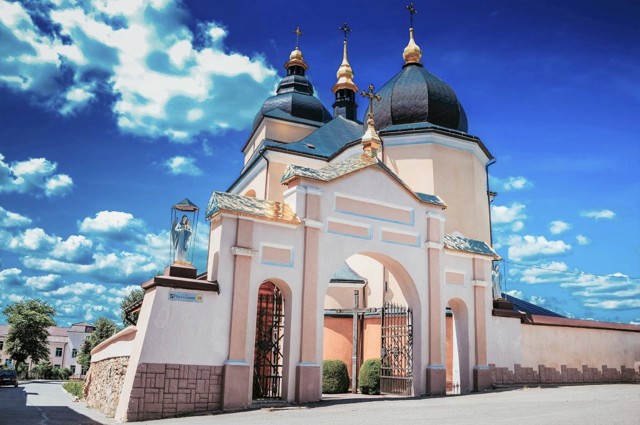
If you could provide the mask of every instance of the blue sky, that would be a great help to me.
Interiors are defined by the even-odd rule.
[[[15,2],[0,0],[0,307],[24,298],[42,297],[56,307],[59,325],[106,316],[117,319],[122,296],[168,264],[170,206],[186,196],[204,209],[212,190],[226,190],[241,169],[241,147],[250,133],[253,116],[284,74],[283,65],[296,42],[292,30],[299,24],[304,33],[300,42],[317,95],[330,110],[335,73],[341,60],[342,35],[336,28],[346,20],[353,29],[349,39],[349,55],[358,86],[381,86],[402,68],[402,51],[407,42],[408,15],[402,3],[387,1],[242,2],[151,0],[93,1],[52,0]],[[640,324],[640,122],[640,5],[632,1],[557,1],[454,0],[447,2],[416,2],[416,42],[422,47],[424,66],[453,87],[468,113],[470,133],[480,137],[498,160],[490,169],[492,189],[500,193],[493,204],[494,243],[505,260],[506,289],[514,295],[572,317]],[[200,230],[195,265],[204,268],[206,235]]]

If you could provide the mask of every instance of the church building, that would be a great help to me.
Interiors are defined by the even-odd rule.
[[[347,363],[354,393],[357,387],[357,371],[366,359],[381,359],[381,392],[418,397],[485,391],[498,384],[522,384],[612,382],[640,382],[640,326],[570,320],[543,309],[531,310],[503,298],[492,263],[500,259],[492,247],[488,168],[495,160],[485,143],[469,132],[466,113],[453,88],[423,67],[422,52],[410,27],[406,47],[398,46],[404,61],[400,69],[389,69],[389,80],[380,88],[359,89],[349,60],[346,23],[341,60],[332,91],[335,97],[331,113],[316,96],[307,75],[310,68],[298,43],[286,60],[286,76],[256,114],[251,134],[243,147],[244,164],[239,175],[227,191],[214,191],[204,212],[208,224],[209,246],[206,270],[197,271],[184,257],[172,263],[164,272],[141,285],[146,290],[137,325],[126,328],[94,349],[85,391],[87,403],[125,422],[202,412],[233,411],[270,400],[296,404],[322,400],[322,362],[337,358]],[[364,123],[358,121],[357,98],[364,99],[367,106]]]

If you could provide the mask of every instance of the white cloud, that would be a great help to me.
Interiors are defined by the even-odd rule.
[[[505,179],[497,178],[499,177],[490,176],[490,181],[492,188],[499,191],[503,191],[520,190],[527,189],[533,187],[533,183],[524,177],[523,176],[509,177]]]
[[[10,164],[4,162],[5,156],[0,153],[0,193],[11,193],[13,192],[34,194],[39,197],[43,194],[47,197],[63,196],[69,193],[73,186],[73,182],[72,178],[65,174],[53,174],[57,168],[57,164],[44,158],[31,158],[25,161],[17,161]]]
[[[57,242],[57,238],[46,234],[44,230],[40,228],[32,228],[24,231],[23,233],[11,238],[8,244],[8,247],[13,250],[30,251],[46,251],[52,248]]]
[[[600,219],[612,219],[614,218],[616,214],[612,211],[607,209],[602,209],[604,210],[598,210],[582,211],[580,214],[581,216],[589,218],[593,218],[597,220]]]
[[[113,105],[113,111],[122,130],[147,137],[166,137],[178,141],[186,141],[203,132],[216,132],[229,128],[241,130],[249,126],[262,101],[271,94],[276,84],[277,74],[259,54],[251,57],[226,49],[223,43],[228,32],[220,24],[212,22],[195,23],[196,31],[190,30],[191,19],[180,0],[136,0],[104,2],[84,2],[82,9],[73,2],[60,2],[46,13],[39,13],[39,19],[51,30],[46,34],[35,25],[27,10],[36,7],[31,2],[23,4],[0,0],[0,31],[4,28],[3,41],[13,54],[0,57],[0,83],[18,92],[28,92],[41,104],[62,114],[72,114],[90,104],[102,90],[117,98]]]
[[[33,221],[27,217],[17,213],[9,211],[5,209],[0,206],[0,227],[6,228],[13,227],[20,227],[29,225]]]
[[[524,222],[519,220],[512,223],[511,229],[513,232],[517,232],[521,231],[524,227]]]
[[[50,296],[84,295],[90,293],[93,295],[99,295],[105,292],[106,289],[104,285],[89,283],[76,282],[62,287],[50,292],[46,292],[45,295]]]
[[[202,170],[195,165],[195,159],[191,157],[180,156],[176,156],[169,159],[164,163],[170,174],[177,175],[188,175],[197,176],[203,174]]]
[[[512,223],[515,221],[525,219],[526,215],[524,211],[526,207],[525,205],[517,202],[515,202],[508,206],[499,206],[493,205],[491,206],[492,216],[492,223],[497,224],[503,224]]]
[[[85,217],[78,227],[81,232],[102,234],[109,233],[117,233],[127,230],[132,227],[139,227],[143,224],[139,220],[135,219],[132,214],[118,211],[99,211],[94,218]]]
[[[60,240],[54,247],[51,252],[51,255],[55,258],[73,262],[80,261],[84,261],[91,257],[93,242],[82,235],[72,235],[66,240]]]
[[[606,310],[620,310],[640,308],[640,298],[634,298],[636,299],[614,300],[594,300],[586,301],[584,304],[586,307],[608,309]]]
[[[591,242],[589,238],[584,235],[580,234],[579,233],[576,237],[576,239],[579,245],[587,245]]]
[[[572,246],[560,240],[548,240],[543,236],[539,236],[525,235],[524,237],[517,235],[512,235],[508,240],[508,252],[509,258],[516,261],[520,261],[525,258],[533,258],[541,256],[563,254],[567,252],[571,249]]]
[[[521,282],[530,284],[553,283],[558,283],[563,280],[564,275],[562,272],[568,271],[568,267],[564,262],[554,261],[547,263],[543,263],[538,266],[530,267],[518,272]]]
[[[25,282],[26,286],[39,290],[46,289],[50,287],[52,283],[59,279],[61,276],[53,274],[47,274],[49,275],[27,277]]]
[[[522,291],[516,290],[510,290],[505,292],[506,294],[519,299],[523,299],[524,297],[524,295]]]
[[[544,305],[548,302],[547,301],[544,297],[533,295],[531,296],[530,296],[528,301],[533,304],[540,306]]]
[[[22,270],[15,268],[10,268],[8,269],[0,270],[0,284],[4,285],[8,285],[15,286],[21,284],[23,281],[23,277],[21,276]],[[4,292],[7,290],[3,291]]]
[[[550,225],[549,229],[551,233],[555,235],[560,234],[568,230],[571,226],[569,223],[559,220],[555,220],[550,223]]]

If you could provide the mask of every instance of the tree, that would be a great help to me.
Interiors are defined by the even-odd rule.
[[[48,338],[49,334],[48,327],[57,325],[53,318],[56,313],[55,309],[46,302],[38,299],[33,299],[9,304],[3,311],[10,326],[6,341],[5,350],[15,362],[16,368],[20,364],[25,364],[29,357],[33,363],[38,363],[42,360],[48,360],[49,356]]]
[[[121,316],[124,326],[136,325],[138,320],[139,312],[136,312],[128,315],[125,313],[126,309],[140,301],[144,298],[145,291],[140,288],[136,289],[133,289],[124,299],[121,304]]]
[[[100,343],[113,335],[117,332],[117,325],[113,321],[103,317],[100,317],[95,324],[95,330],[85,339],[80,348],[77,358],[77,362],[85,369],[89,368],[91,361],[91,350],[97,346]]]

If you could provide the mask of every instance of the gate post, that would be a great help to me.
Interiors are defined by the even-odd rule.
[[[482,391],[491,387],[491,377],[490,370],[487,364],[486,343],[487,345],[486,326],[486,294],[489,283],[485,278],[485,260],[474,258],[473,263],[474,285],[474,325],[475,347],[475,365],[473,369],[473,391],[477,392]]]
[[[426,372],[427,395],[446,395],[446,369],[443,362],[443,344],[442,337],[444,328],[443,319],[445,313],[441,297],[442,252],[444,247],[444,235],[443,216],[428,211],[427,216],[427,248],[429,311],[429,360]]]

